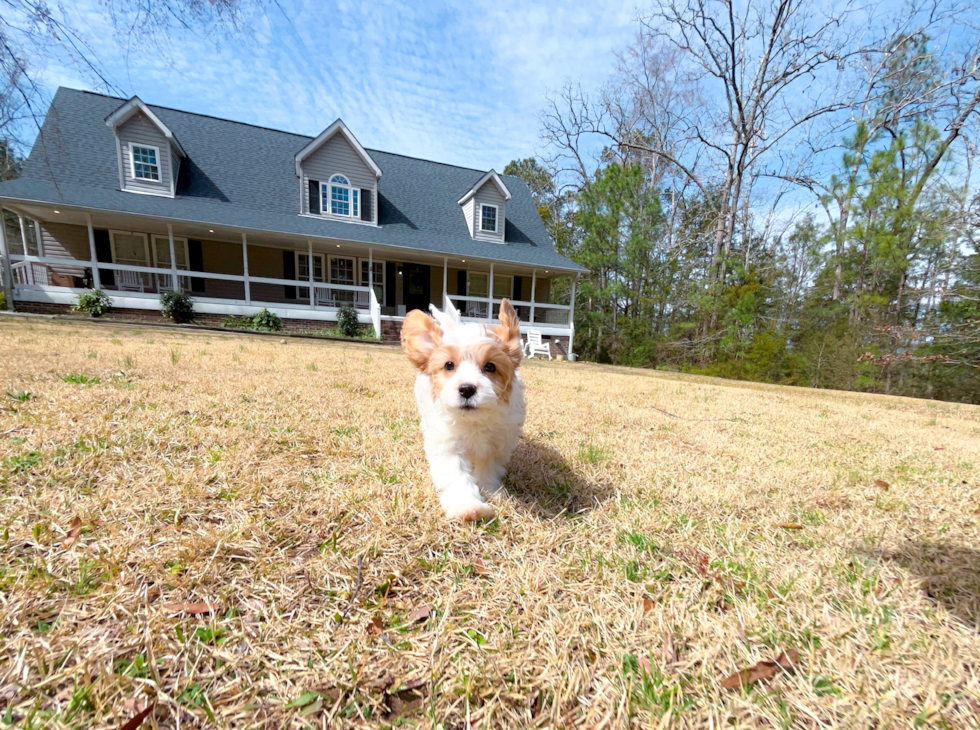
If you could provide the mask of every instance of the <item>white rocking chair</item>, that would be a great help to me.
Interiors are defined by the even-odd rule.
[[[533,358],[536,354],[547,355],[549,360],[553,360],[549,343],[542,342],[542,333],[538,330],[527,330],[527,341],[525,346],[527,358]]]
[[[144,292],[144,287],[143,279],[141,273],[132,271],[118,270],[116,272],[117,286],[118,290],[123,291]]]

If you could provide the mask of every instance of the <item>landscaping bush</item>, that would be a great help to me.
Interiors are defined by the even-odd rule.
[[[188,322],[193,318],[193,300],[188,294],[178,291],[167,291],[160,294],[161,311],[164,316],[169,319],[178,324]]]
[[[250,316],[233,317],[229,317],[222,321],[222,327],[241,330],[267,332],[276,332],[283,329],[283,322],[279,316],[263,308],[260,312]]]
[[[358,318],[357,310],[352,305],[345,305],[338,308],[337,317],[338,330],[346,337],[356,338],[360,336],[361,332],[361,327]]]
[[[72,311],[81,312],[85,313],[94,318],[99,317],[106,313],[112,305],[112,299],[102,290],[97,289],[85,292],[79,295],[76,302],[72,306]]]
[[[0,311],[4,311],[8,308],[7,307],[6,301],[4,293],[0,290]]]

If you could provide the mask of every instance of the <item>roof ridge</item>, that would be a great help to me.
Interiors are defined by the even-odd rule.
[[[313,141],[316,137],[275,128],[212,115],[195,112],[144,102],[152,109],[160,109],[198,117],[206,118],[229,123],[241,125],[263,130],[305,139]],[[372,148],[364,148],[369,152],[377,152],[383,154],[405,158],[458,169],[481,173],[489,172],[476,168],[424,158],[411,155]],[[129,99],[94,91],[63,86],[58,88],[71,92],[86,94],[125,102]]]

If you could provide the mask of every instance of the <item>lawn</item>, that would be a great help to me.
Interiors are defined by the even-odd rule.
[[[0,331],[0,720],[26,727],[118,727],[147,707],[143,727],[698,727],[971,728],[980,722],[980,407],[769,386],[577,363],[527,362],[528,419],[497,519],[477,526],[445,523],[429,482],[411,387],[414,374],[398,349],[360,344],[1,318]],[[788,672],[770,663],[748,687],[725,678],[783,653]]]

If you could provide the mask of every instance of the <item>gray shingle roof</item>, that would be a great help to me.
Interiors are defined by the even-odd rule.
[[[300,187],[295,172],[293,157],[312,138],[151,105],[153,112],[172,130],[188,154],[182,164],[176,199],[118,191],[118,176],[114,135],[103,119],[126,100],[62,87],[57,93],[20,179],[0,183],[0,198],[58,204],[302,236],[330,238],[569,271],[586,270],[556,252],[537,211],[526,183],[519,176],[501,176],[514,196],[508,205],[504,245],[471,239],[458,201],[485,172],[373,150],[367,150],[383,172],[378,191],[379,227],[363,226],[298,215]]]

